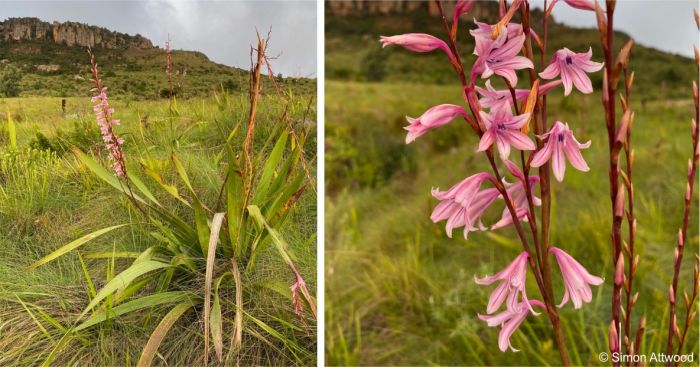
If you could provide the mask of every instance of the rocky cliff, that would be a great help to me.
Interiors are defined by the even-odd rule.
[[[327,13],[338,16],[359,15],[386,15],[394,13],[421,12],[426,13],[434,17],[439,17],[439,9],[434,1],[423,1],[407,0],[385,1],[359,0],[338,0],[334,1],[327,1],[325,4]],[[474,9],[470,13],[470,17],[478,17],[489,13],[488,5],[494,4],[485,4],[476,2]],[[445,14],[449,16],[453,11],[456,1],[444,1],[444,8]]]
[[[123,48],[153,48],[151,40],[139,35],[132,36],[103,28],[75,22],[57,22],[49,23],[36,18],[10,18],[0,22],[0,42],[32,40],[52,42],[69,46],[76,46],[114,49]]]

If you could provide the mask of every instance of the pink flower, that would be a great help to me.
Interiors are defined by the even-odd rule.
[[[570,297],[575,309],[579,309],[584,301],[586,304],[592,300],[592,292],[589,285],[599,285],[603,283],[603,279],[599,277],[589,274],[587,270],[571,256],[559,248],[554,247],[550,247],[549,250],[555,257],[557,261],[563,277],[565,288],[564,296],[562,301],[557,307],[561,307],[568,302]]]
[[[398,45],[415,52],[423,53],[432,51],[439,48],[443,50],[451,59],[455,59],[448,45],[443,41],[431,35],[420,33],[411,33],[392,36],[380,36],[380,42],[382,43],[382,47],[386,47],[388,45]]]
[[[523,46],[526,37],[522,32],[522,26],[508,24],[506,32],[502,32],[495,40],[491,39],[490,34],[486,29],[492,27],[488,25],[484,26],[478,24],[480,29],[469,31],[475,38],[475,52],[479,57],[473,67],[472,73],[481,73],[481,78],[487,78],[494,74],[500,75],[506,79],[510,85],[514,87],[517,83],[517,77],[515,70],[530,68],[534,67],[531,60],[522,56],[517,56],[520,52]],[[489,33],[488,38],[485,33]]]
[[[535,153],[531,163],[531,167],[539,167],[546,163],[551,157],[552,169],[557,180],[562,182],[566,168],[564,157],[565,155],[573,167],[581,171],[585,172],[589,171],[589,167],[581,155],[580,149],[590,148],[590,140],[584,144],[579,143],[574,136],[568,125],[557,120],[547,133],[540,136],[541,140],[547,138],[547,141],[542,149]]]
[[[555,52],[549,65],[538,75],[545,79],[553,79],[560,74],[565,90],[565,95],[569,95],[572,89],[572,83],[580,91],[585,94],[594,92],[591,83],[586,73],[595,72],[599,70],[603,67],[603,63],[591,62],[592,50],[590,47],[587,53],[575,53],[567,48],[564,48]]]
[[[491,294],[487,307],[487,313],[492,314],[507,300],[506,305],[509,312],[514,313],[518,313],[520,304],[517,296],[522,295],[522,300],[530,309],[534,313],[527,299],[526,292],[526,279],[528,252],[522,252],[508,265],[495,275],[487,276],[483,278],[474,278],[475,282],[480,285],[489,285],[497,281],[501,282]]]
[[[455,228],[465,227],[464,232],[465,240],[470,232],[476,230],[474,223],[479,219],[479,229],[485,229],[481,223],[480,219],[485,210],[499,197],[499,191],[493,188],[484,190],[479,192],[479,188],[484,180],[493,179],[488,173],[482,172],[471,176],[465,179],[444,192],[437,189],[432,190],[432,196],[441,201],[435,208],[431,215],[431,220],[435,223],[447,219],[446,228],[447,237],[452,237],[452,230]]]
[[[480,140],[478,151],[483,151],[489,148],[495,141],[497,145],[500,155],[504,159],[508,158],[511,145],[516,148],[522,150],[535,150],[535,145],[526,134],[522,133],[520,130],[529,120],[530,114],[528,113],[516,116],[512,115],[510,108],[495,108],[489,113],[478,111],[486,129]]]
[[[527,198],[527,192],[525,189],[525,177],[522,171],[518,168],[516,164],[509,160],[505,160],[504,163],[512,175],[516,177],[518,181],[514,183],[504,183],[508,194],[516,210],[517,219],[528,222],[529,206]],[[505,227],[513,224],[513,217],[507,206],[503,211],[501,218],[498,222],[491,226],[491,230]],[[533,193],[533,188],[540,180],[539,176],[531,175],[528,180],[530,187],[530,192]],[[541,200],[533,194],[533,202],[534,206],[541,206]]]
[[[511,312],[507,310],[495,315],[480,315],[478,316],[481,320],[486,321],[489,327],[494,327],[501,326],[498,339],[499,349],[504,353],[509,347],[514,353],[520,350],[513,348],[510,342],[510,338],[527,316],[531,312],[536,315],[532,309],[532,305],[544,308],[545,306],[542,302],[535,300],[521,302],[518,306],[516,312]],[[523,307],[523,303],[526,303],[527,307]]]
[[[496,48],[502,46],[506,40],[514,38],[523,33],[522,26],[521,24],[513,23],[508,23],[506,27],[506,32],[500,33],[496,40],[492,39],[493,25],[481,22],[474,21],[478,28],[469,31],[471,35],[475,38],[475,47],[474,54],[478,56],[488,54],[492,48]]]
[[[458,0],[456,5],[455,5],[453,17],[453,22],[458,20],[459,17],[464,14],[470,12],[476,2],[476,0]]]
[[[303,279],[300,274],[295,270],[297,269],[292,268],[293,272],[295,276],[295,283],[291,285],[292,298],[295,309],[295,313],[300,316],[303,311],[303,304],[302,297],[298,294],[298,290],[302,290],[302,292],[306,290],[306,285]]]
[[[595,4],[593,1],[587,0],[564,0],[565,3],[574,8],[582,10],[586,10],[595,11]],[[553,3],[557,1],[555,0],[554,0]]]
[[[428,130],[442,126],[448,123],[458,116],[468,117],[466,111],[460,106],[449,104],[442,104],[428,109],[424,114],[417,118],[413,118],[406,116],[407,121],[411,124],[403,128],[408,131],[406,138],[406,144],[410,143],[420,136],[426,133]]]
[[[509,89],[497,90],[492,87],[490,80],[487,80],[485,84],[486,85],[486,89],[476,86],[475,89],[482,97],[479,101],[480,105],[487,108],[501,107],[501,105],[505,105],[509,108],[513,108],[513,99]],[[542,85],[540,86],[538,91],[539,95],[543,95],[553,88],[562,83],[559,79]],[[530,90],[528,89],[515,89],[516,100],[520,102],[524,100],[529,96]]]

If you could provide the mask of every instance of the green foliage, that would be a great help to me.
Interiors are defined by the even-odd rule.
[[[12,65],[7,65],[9,66],[4,67],[0,73],[0,93],[6,97],[14,97],[19,96],[21,90],[20,86],[20,82],[23,76],[21,69]]]
[[[386,66],[387,56],[383,53],[383,49],[377,45],[377,46],[369,50],[363,59],[361,65],[365,81],[376,82],[380,82],[385,78],[387,73]]]
[[[125,138],[130,187],[113,176],[103,152],[89,99],[67,99],[67,113],[60,112],[60,100],[49,98],[1,100],[0,111],[9,107],[17,124],[17,151],[10,151],[7,140],[0,141],[0,229],[0,248],[15,255],[0,259],[0,297],[0,319],[12,319],[12,338],[0,337],[0,364],[40,365],[43,361],[69,365],[77,354],[82,363],[101,365],[131,365],[155,351],[173,365],[200,365],[206,352],[202,347],[202,323],[211,322],[212,341],[223,348],[222,361],[211,359],[212,364],[229,364],[302,365],[315,363],[315,341],[310,314],[295,315],[288,288],[294,278],[267,231],[258,227],[239,204],[247,193],[228,184],[238,177],[245,127],[239,128],[241,119],[247,118],[247,96],[223,94],[211,99],[179,101],[171,112],[167,102],[142,102],[111,100],[123,124],[116,129]],[[303,151],[315,146],[313,132],[303,120],[307,98],[270,96],[261,97],[256,136],[252,146],[255,171],[249,203],[257,206],[278,235],[285,237],[296,266],[312,288],[315,274],[315,194],[306,192],[306,175],[300,163]],[[218,245],[212,255],[213,296],[210,320],[202,320],[208,246],[201,247],[201,236],[208,245],[212,239]],[[219,234],[209,236],[214,210],[241,218],[240,229],[244,236],[232,241],[227,223]],[[242,345],[231,350],[235,314],[241,314]],[[21,292],[26,307],[6,301],[14,292]],[[24,269],[29,263],[44,264],[29,273]],[[241,269],[236,283],[231,260]],[[239,290],[245,303],[238,307],[235,295]],[[290,126],[297,131],[298,141],[289,137]],[[289,124],[278,117],[287,109]],[[57,322],[47,325],[41,312]],[[110,230],[118,222],[132,225]],[[313,109],[307,119],[315,119]],[[189,301],[189,312],[183,309]]]
[[[358,166],[367,160],[391,161],[389,155],[375,155],[376,150],[404,139],[402,115],[416,116],[438,103],[461,103],[460,87],[402,83],[376,84],[332,81],[326,83],[326,139],[326,182],[330,196],[326,200],[326,281],[326,365],[487,365],[510,366],[558,364],[559,359],[546,315],[528,317],[511,339],[519,353],[501,353],[497,347],[498,328],[490,328],[476,316],[484,312],[492,288],[475,285],[472,277],[495,273],[522,251],[513,228],[471,233],[466,242],[458,231],[451,240],[445,235],[444,223],[433,224],[429,219],[436,202],[429,193],[433,187],[444,189],[475,172],[488,170],[488,164],[475,152],[478,142],[464,122],[456,121],[424,135],[408,146],[413,166],[402,166],[386,179],[376,172],[368,179]],[[651,100],[644,105],[633,97],[632,109],[637,112],[632,137],[635,153],[635,210],[638,219],[636,251],[641,257],[634,285],[640,294],[631,325],[636,325],[644,313],[648,321],[641,352],[648,355],[664,348],[668,314],[667,288],[671,280],[676,227],[680,226],[686,175],[686,161],[692,150],[689,128],[694,106],[689,99],[679,101]],[[605,284],[593,289],[593,301],[576,311],[569,304],[560,311],[573,365],[599,365],[598,353],[606,350],[612,286],[610,258],[607,139],[599,92],[588,96],[575,93],[564,99],[561,92],[549,96],[549,118],[569,122],[580,141],[592,140],[591,148],[582,152],[591,169],[587,174],[568,167],[564,183],[554,182],[551,242],[575,256],[592,274],[605,276]],[[690,291],[694,259],[684,259],[681,287]],[[699,349],[697,325],[691,326],[684,354]],[[351,146],[359,147],[341,169],[334,159]],[[500,218],[502,206],[488,210],[483,222],[490,225]],[[698,216],[696,210],[691,217],[692,243],[698,244]],[[563,287],[555,264],[555,299],[561,300]],[[532,277],[528,278],[528,297],[538,293]],[[383,180],[381,185],[361,185],[360,182]],[[685,96],[691,96],[690,80],[686,80]]]

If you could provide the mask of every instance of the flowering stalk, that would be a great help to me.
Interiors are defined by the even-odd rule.
[[[165,44],[166,58],[166,72],[168,79],[168,84],[169,110],[172,114],[173,100],[173,81],[172,77],[173,73],[172,71],[171,50],[171,42],[168,34],[168,38]]]
[[[678,283],[687,236],[687,231],[692,203],[692,199],[696,174],[698,166],[700,137],[700,99],[697,82],[693,80],[693,98],[695,109],[695,115],[691,121],[691,138],[693,146],[692,158],[688,160],[688,170],[684,204],[683,221],[678,233],[677,246],[674,252],[674,275],[669,291],[669,321],[667,341],[667,355],[674,352],[673,346],[675,337],[678,339],[677,354],[681,354],[687,331],[696,314],[693,310],[698,293],[698,263],[697,258],[695,262],[692,298],[684,291],[684,297],[686,309],[684,322],[682,331],[677,325],[676,304],[678,293]],[[700,55],[695,47],[695,58],[696,68],[700,68]],[[694,12],[696,23],[699,19],[698,13]],[[669,361],[668,366],[673,365]]]
[[[632,355],[638,351],[640,338],[643,327],[641,321],[637,333],[637,338],[633,339],[631,324],[633,307],[637,300],[638,294],[633,292],[633,282],[639,259],[634,252],[634,245],[636,226],[633,201],[634,197],[633,173],[634,152],[631,148],[631,130],[635,115],[630,108],[630,91],[635,73],[628,74],[629,55],[634,41],[629,40],[616,57],[614,53],[614,28],[613,24],[615,5],[615,0],[608,0],[604,11],[595,2],[594,6],[604,55],[604,67],[602,102],[605,113],[605,120],[608,137],[609,161],[609,181],[612,219],[611,230],[611,244],[614,282],[611,303],[611,330],[624,344],[610,342],[611,353],[619,353],[624,345],[627,354]],[[621,77],[624,81],[624,96],[620,96],[622,114],[618,122],[616,112],[616,97],[618,83]],[[622,221],[626,216],[629,236],[627,243],[622,239]],[[623,151],[625,155],[625,165],[623,172],[620,167],[620,156]],[[629,268],[626,274],[624,260],[626,255]],[[626,303],[623,305],[622,293],[624,289]],[[613,359],[613,366],[619,366],[617,359]],[[625,196],[627,196],[627,207],[625,207]]]
[[[555,304],[549,254],[555,257],[565,283],[565,297],[559,308],[571,299],[575,309],[592,299],[591,285],[600,285],[603,279],[590,275],[577,261],[560,249],[549,246],[549,222],[550,208],[549,169],[551,160],[557,180],[563,180],[567,160],[577,169],[585,172],[589,169],[579,150],[589,145],[579,143],[566,123],[557,121],[550,130],[546,125],[545,95],[561,83],[567,95],[575,88],[583,93],[591,93],[593,89],[586,73],[597,71],[603,66],[591,60],[591,53],[576,53],[567,49],[558,50],[545,69],[545,46],[529,25],[530,14],[528,1],[514,0],[509,8],[504,0],[499,5],[500,19],[494,26],[476,21],[477,28],[469,32],[475,39],[475,54],[477,58],[468,74],[463,67],[456,41],[459,16],[470,10],[474,1],[461,1],[456,5],[452,26],[447,22],[441,2],[435,0],[449,43],[430,35],[413,33],[381,38],[383,45],[395,44],[415,52],[443,51],[448,57],[462,85],[462,95],[468,109],[455,105],[440,105],[429,109],[419,118],[408,118],[407,144],[434,128],[441,127],[460,117],[470,125],[480,140],[476,150],[485,153],[492,172],[482,172],[471,176],[445,191],[433,190],[433,196],[440,201],[430,217],[435,222],[446,220],[446,233],[451,237],[454,228],[464,227],[464,238],[471,231],[493,230],[513,225],[524,250],[513,262],[496,275],[476,279],[477,284],[486,285],[501,281],[488,300],[487,315],[478,316],[490,326],[502,324],[498,347],[505,352],[510,346],[509,337],[529,314],[538,315],[532,306],[544,307],[550,320],[563,365],[569,365],[568,353]],[[489,227],[482,223],[481,216],[500,197],[504,199],[505,207],[501,219]],[[532,273],[543,301],[529,300],[524,291],[528,268]],[[533,61],[532,38],[542,51],[540,78],[555,80],[542,85]],[[508,89],[499,91],[487,80],[486,89],[476,86],[476,79],[488,79],[495,75],[503,79]],[[518,78],[516,70],[527,69],[530,79],[530,89],[516,89]],[[494,150],[499,150],[498,158],[517,181],[513,183],[505,182],[498,167]],[[520,167],[509,159],[513,148],[519,151]],[[528,221],[533,241],[527,239],[521,221]],[[535,207],[541,205],[541,233],[538,229]],[[593,6],[584,1],[571,1],[575,6],[586,9]],[[517,10],[521,11],[522,24],[510,22]],[[530,134],[530,121],[534,121],[534,134],[540,139],[534,143]],[[535,197],[533,188],[540,183],[541,198]],[[538,175],[530,176],[530,167],[540,167]],[[494,315],[507,299],[506,311]],[[493,188],[481,189],[482,183],[491,183]],[[544,38],[546,43],[546,20]]]

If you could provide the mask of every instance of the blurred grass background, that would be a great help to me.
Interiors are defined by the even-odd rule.
[[[491,287],[476,286],[472,277],[495,273],[522,251],[512,227],[486,232],[471,233],[467,242],[461,238],[461,230],[450,240],[444,232],[444,223],[433,224],[428,217],[436,203],[430,194],[431,187],[447,188],[472,173],[487,169],[487,162],[476,152],[477,142],[466,123],[455,121],[405,146],[405,116],[418,116],[431,106],[442,103],[462,104],[459,85],[452,83],[453,72],[441,53],[418,55],[391,47],[379,53],[378,36],[429,30],[442,36],[438,20],[421,13],[408,14],[337,16],[326,11],[326,102],[326,297],[326,362],[331,365],[550,365],[560,363],[547,317],[529,317],[510,340],[519,353],[501,353],[497,346],[498,328],[489,328],[476,315],[484,312]],[[635,46],[631,66],[637,73],[631,102],[636,115],[632,136],[635,152],[635,209],[638,221],[636,247],[641,258],[635,288],[641,294],[631,323],[635,326],[644,313],[648,320],[641,353],[664,352],[668,313],[667,289],[672,276],[673,252],[682,213],[687,161],[691,154],[690,120],[693,115],[691,81],[698,76],[689,59]],[[553,182],[552,244],[574,255],[591,273],[605,277],[605,284],[594,288],[593,301],[576,312],[569,304],[560,311],[573,364],[601,365],[597,355],[606,350],[612,283],[609,234],[610,210],[607,171],[607,142],[599,92],[589,95],[574,93],[566,99],[558,88],[548,100],[549,120],[568,121],[580,141],[592,140],[592,147],[582,153],[592,169],[587,174],[568,167],[564,183]],[[596,32],[559,26],[551,34],[551,50],[565,43],[578,52],[594,46],[594,60],[601,60]],[[685,258],[680,289],[691,290],[693,254]],[[689,233],[690,252],[695,254],[698,242],[698,215],[694,208]],[[697,322],[691,328],[685,350],[699,352]],[[555,296],[559,301],[564,293],[556,266]],[[488,212],[485,223],[492,223],[500,217],[501,207]],[[532,298],[538,293],[531,275],[528,291]],[[378,62],[385,72],[374,76],[371,65]],[[599,91],[601,73],[592,74],[594,84]],[[460,43],[465,58],[472,48]],[[464,42],[467,24],[459,29]],[[623,34],[616,43],[623,45]]]

